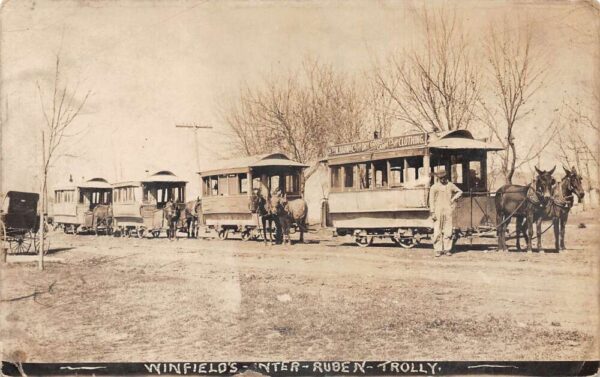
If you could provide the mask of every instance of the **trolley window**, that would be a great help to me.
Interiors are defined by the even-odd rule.
[[[340,189],[342,186],[341,173],[342,167],[338,166],[332,166],[331,169],[331,187],[334,189]]]
[[[247,174],[245,173],[241,174],[239,174],[239,193],[242,194],[247,194],[248,192],[248,181]]]
[[[218,176],[218,195],[223,196],[223,195],[227,195],[227,176],[225,175],[222,175]]]
[[[344,183],[344,188],[345,190],[352,189],[354,186],[354,166],[352,165],[345,165],[344,167],[343,165]]]
[[[283,187],[281,187],[281,183],[280,176],[276,175],[272,176],[271,176],[269,180],[270,186],[270,192],[273,193],[279,189],[281,189],[283,192]]]
[[[218,196],[219,192],[218,187],[219,189],[219,184],[218,177],[214,176],[211,176],[210,179],[210,191],[212,196]]]
[[[370,163],[362,163],[358,165],[358,188],[362,190],[372,188],[372,171]]]
[[[482,178],[482,165],[481,161],[469,161],[469,169],[468,184],[469,188],[475,191],[486,191],[485,185]]]
[[[374,188],[384,188],[388,187],[388,169],[387,171],[388,161],[386,160],[379,161],[375,161],[373,164],[374,168]]]
[[[230,174],[227,176],[228,182],[228,195],[238,195],[240,190],[239,185],[238,179],[238,175],[236,174]]]
[[[391,176],[389,177],[390,181],[390,187],[396,187],[401,186],[404,181],[403,173],[404,173],[404,159],[391,159],[390,162],[390,172]]]
[[[285,175],[285,179],[286,183],[285,185],[286,189],[286,192],[291,194],[295,194],[299,193],[300,190],[299,185],[299,176],[296,174]]]

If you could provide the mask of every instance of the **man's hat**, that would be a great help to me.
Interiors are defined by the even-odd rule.
[[[447,177],[447,174],[445,170],[441,170],[441,171],[434,172],[434,175],[439,178]]]

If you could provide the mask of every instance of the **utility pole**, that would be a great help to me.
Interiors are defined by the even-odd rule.
[[[177,128],[192,129],[194,132],[194,145],[196,160],[196,173],[200,172],[200,160],[199,149],[198,134],[198,130],[203,129],[212,129],[212,126],[202,125],[195,123],[190,124],[176,124],[175,127]],[[200,189],[198,196],[202,195],[202,189]]]
[[[177,128],[181,128],[192,129],[194,132],[194,141],[196,161],[196,172],[200,171],[200,162],[199,151],[198,132],[196,132],[200,129],[211,129],[214,127],[210,126],[202,125],[195,123],[191,123],[193,124],[176,124],[175,127]]]

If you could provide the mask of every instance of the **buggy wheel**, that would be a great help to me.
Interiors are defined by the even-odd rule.
[[[393,240],[395,244],[402,247],[402,248],[409,249],[415,247],[418,243],[414,238],[410,237],[411,238],[403,237],[405,238],[400,238],[392,237]]]
[[[368,236],[356,236],[355,238],[355,242],[358,246],[362,247],[366,247],[372,245],[374,237],[372,236],[366,235]]]
[[[144,231],[146,230],[142,228],[138,228],[137,232],[135,233],[137,233],[137,237],[140,238],[144,238],[146,232]]]
[[[218,238],[221,240],[226,240],[228,237],[229,230],[227,229],[223,229],[218,232]]]
[[[151,232],[153,237],[155,238],[159,238],[160,234],[160,230],[155,230]]]
[[[17,235],[13,237],[9,238],[9,249],[11,254],[24,254],[28,253],[31,248],[33,237],[31,231],[26,231],[25,233]]]

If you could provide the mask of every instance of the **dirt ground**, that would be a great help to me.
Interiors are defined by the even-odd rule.
[[[598,359],[599,260],[600,220],[597,212],[572,216],[567,232],[568,252],[543,254],[518,252],[500,253],[484,245],[462,241],[453,257],[434,258],[430,244],[406,251],[382,240],[371,248],[355,247],[349,238],[330,238],[326,232],[308,235],[309,244],[286,246],[265,246],[259,242],[204,240],[131,239],[100,236],[52,234],[52,257],[63,259],[63,263],[48,263],[44,272],[38,271],[34,263],[10,263],[1,270],[1,334],[3,359],[34,361],[117,361],[316,360],[364,359],[369,360],[562,360]],[[553,245],[551,231],[543,236],[546,247]],[[50,292],[15,300],[36,291],[45,292],[52,283]]]

